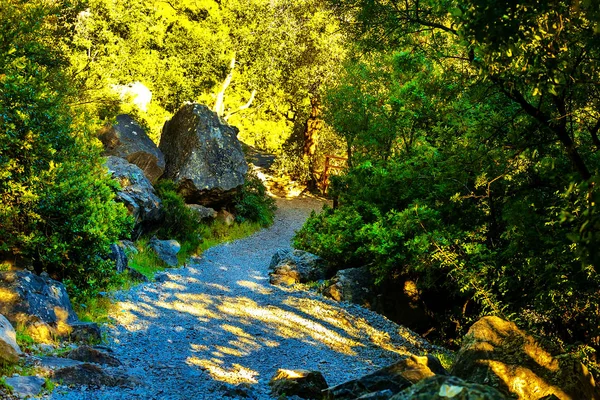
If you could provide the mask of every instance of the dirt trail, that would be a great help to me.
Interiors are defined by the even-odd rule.
[[[49,399],[213,399],[236,398],[270,399],[268,381],[278,368],[321,370],[330,386],[361,376],[396,360],[405,353],[421,354],[430,347],[416,335],[378,315],[355,305],[330,301],[313,292],[275,287],[269,284],[267,270],[271,256],[279,248],[288,248],[293,234],[304,222],[312,210],[321,210],[322,202],[307,197],[290,200],[279,199],[275,223],[268,229],[263,230],[248,238],[212,248],[180,269],[169,270],[167,282],[141,285],[130,291],[117,293],[118,311],[112,316],[114,323],[106,328],[109,345],[124,364],[120,369],[139,379],[141,384],[134,388],[77,389],[72,391],[59,386]]]

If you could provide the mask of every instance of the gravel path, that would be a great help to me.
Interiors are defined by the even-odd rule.
[[[270,399],[268,381],[278,368],[295,369],[319,369],[331,386],[363,375],[391,363],[406,353],[421,354],[432,348],[423,339],[379,315],[354,305],[330,301],[313,292],[271,286],[268,281],[267,269],[272,255],[277,248],[288,248],[294,232],[300,227],[313,209],[319,210],[323,204],[316,199],[303,198],[291,200],[278,200],[278,209],[274,226],[245,239],[215,247],[189,262],[185,268],[169,270],[167,282],[141,285],[130,291],[116,293],[120,311],[113,315],[114,324],[106,328],[109,345],[124,364],[121,368],[141,382],[134,389],[116,388],[68,390],[59,386],[49,398],[74,400],[95,399],[216,399],[237,398]]]

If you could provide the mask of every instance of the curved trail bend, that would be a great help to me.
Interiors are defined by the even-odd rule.
[[[299,229],[312,210],[320,210],[322,202],[307,197],[290,200],[278,200],[278,209],[273,226],[245,239],[211,248],[200,257],[190,260],[185,268],[169,270],[167,282],[143,284],[129,291],[117,293],[118,311],[112,317],[115,323],[107,327],[108,344],[124,365],[120,368],[143,383],[134,388],[75,389],[57,388],[49,399],[158,399],[177,400],[240,398],[270,399],[268,381],[278,369],[320,369],[330,386],[359,377],[391,363],[406,353],[421,354],[430,347],[423,339],[377,314],[355,305],[331,301],[313,292],[276,287],[269,284],[267,270],[272,254],[279,248],[288,248],[294,232]],[[236,391],[233,385],[242,383],[247,388]]]

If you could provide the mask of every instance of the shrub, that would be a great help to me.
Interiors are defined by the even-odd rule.
[[[197,215],[190,209],[186,206],[185,201],[177,192],[176,186],[174,182],[169,180],[160,180],[155,187],[158,195],[162,201],[165,216],[157,235],[165,239],[176,239],[180,241],[197,240],[198,233],[200,225]]]
[[[262,182],[253,171],[249,171],[246,176],[245,182],[240,193],[236,196],[235,203],[236,217],[239,222],[250,221],[259,223],[263,227],[269,226],[273,221],[274,213],[276,208],[274,200],[268,195],[265,187]]]

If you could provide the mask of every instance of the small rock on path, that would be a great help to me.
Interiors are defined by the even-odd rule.
[[[312,210],[321,210],[323,202],[309,198],[298,198],[291,200],[279,199],[275,222],[271,227],[239,241],[214,247],[189,262],[186,268],[168,271],[169,279],[164,282],[143,284],[130,291],[117,293],[118,311],[112,317],[115,323],[108,328],[109,345],[125,366],[120,367],[143,383],[135,388],[69,389],[59,386],[48,399],[149,399],[182,400],[238,398],[270,399],[268,382],[278,368],[320,370],[330,386],[356,378],[397,361],[404,354],[423,354],[433,347],[415,334],[377,314],[356,305],[331,301],[315,293],[292,288],[281,288],[269,284],[268,269],[270,258],[278,248],[290,248],[290,241],[295,231],[300,228]],[[232,390],[232,385],[243,384],[243,390]]]

